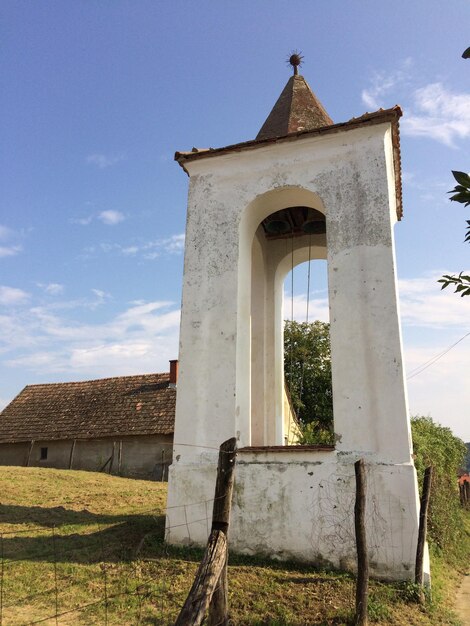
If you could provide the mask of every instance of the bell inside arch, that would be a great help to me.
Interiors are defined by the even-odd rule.
[[[314,219],[313,220],[309,220],[305,222],[302,226],[302,231],[307,234],[326,234],[326,223],[324,220]]]
[[[291,225],[286,220],[280,219],[272,219],[266,223],[265,228],[268,233],[274,235],[280,235],[288,233],[292,230]]]

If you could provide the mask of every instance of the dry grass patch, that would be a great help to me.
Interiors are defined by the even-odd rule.
[[[3,535],[3,589],[2,626],[17,626],[34,623],[55,625],[56,607],[59,625],[73,626],[139,624],[146,625],[168,625],[173,623],[188,592],[202,553],[201,549],[172,547],[164,545],[163,538],[166,485],[86,472],[7,467],[0,469],[1,490],[0,531]],[[229,570],[229,586],[231,613],[235,626],[303,626],[351,624],[354,602],[354,580],[349,575],[316,571],[310,567],[231,555]],[[425,611],[412,601],[413,591],[409,586],[371,582],[370,619],[378,624],[404,626],[452,625],[456,623],[442,604],[434,604]]]

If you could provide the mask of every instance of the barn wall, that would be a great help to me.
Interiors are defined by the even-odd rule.
[[[172,459],[172,445],[173,437],[169,435],[154,435],[117,438],[107,438],[88,440],[76,440],[73,456],[72,469],[94,471],[103,471],[124,476],[157,480],[167,480],[168,467]],[[34,444],[29,461],[29,466],[63,469],[69,469],[73,440],[43,441],[37,440]],[[30,446],[30,442],[0,444],[0,465],[26,465]],[[47,448],[47,459],[41,459],[41,448]]]
[[[30,445],[29,443],[22,442],[20,443],[10,443],[0,444],[0,465],[9,466],[21,466],[26,463],[28,452]]]

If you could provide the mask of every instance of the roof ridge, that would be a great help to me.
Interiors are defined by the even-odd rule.
[[[59,386],[64,385],[78,385],[86,383],[101,382],[116,380],[128,379],[141,377],[158,376],[168,376],[171,374],[168,372],[151,372],[153,373],[140,374],[126,375],[102,378],[93,379],[89,379],[81,381],[68,381],[49,383],[35,383],[26,385],[24,389],[30,388]]]

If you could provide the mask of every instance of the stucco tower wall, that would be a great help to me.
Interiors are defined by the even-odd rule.
[[[394,488],[385,497],[391,504],[387,514],[405,525],[403,537],[415,537],[419,496],[411,457],[410,434],[399,325],[393,235],[395,216],[395,180],[390,121],[369,126],[323,135],[300,136],[288,141],[194,159],[184,163],[190,175],[180,342],[180,374],[177,397],[174,460],[170,469],[167,529],[170,542],[205,541],[207,533],[204,511],[212,505],[218,447],[225,439],[236,435],[240,447],[252,445],[252,433],[270,443],[282,444],[281,393],[277,393],[283,383],[282,356],[282,300],[281,281],[287,270],[287,262],[271,248],[253,253],[253,240],[262,220],[277,210],[294,206],[309,206],[326,214],[328,271],[333,371],[334,423],[338,439],[335,453],[328,463],[350,464],[360,455],[373,464],[397,467],[401,496],[408,505],[408,520],[403,522]],[[261,463],[247,463],[236,480],[240,491],[250,482],[249,472],[256,472],[259,499],[269,490],[272,498],[284,498],[281,492],[273,495],[270,473]],[[264,395],[274,393],[278,400],[264,403],[251,424],[251,381],[264,385]],[[234,515],[233,536],[245,542],[246,550],[257,550],[245,533],[240,533],[241,516]],[[271,546],[274,555],[282,541],[281,531],[271,519]],[[258,319],[252,319],[252,298],[262,297],[265,307]],[[305,512],[297,509],[294,498],[289,519],[302,526]],[[243,514],[256,516],[256,498],[245,501]],[[264,343],[264,358],[253,357],[252,350]],[[255,280],[266,295],[253,295]],[[285,457],[286,476],[294,476]],[[252,369],[258,366],[265,369],[255,377]],[[265,275],[252,276],[256,265]],[[396,566],[395,575],[400,578],[404,568]],[[261,427],[263,417],[274,421]],[[325,254],[319,248],[317,258]]]
[[[229,436],[239,436],[241,445],[250,445],[250,358],[251,248],[255,231],[263,217],[290,204],[307,202],[306,197],[319,198],[327,219],[329,276],[335,405],[335,426],[341,436],[340,448],[375,453],[379,446],[378,431],[384,434],[380,446],[383,452],[394,440],[400,451],[388,450],[387,459],[410,460],[410,449],[398,319],[392,229],[394,210],[393,171],[390,165],[391,154],[390,125],[386,123],[334,135],[301,138],[296,141],[189,162],[187,166],[190,175],[180,342],[180,374],[177,399],[175,441],[214,449]],[[197,458],[203,450],[175,448],[181,459]],[[352,393],[353,388],[371,389],[373,393],[369,401]],[[377,343],[379,349],[373,353],[371,346]]]

